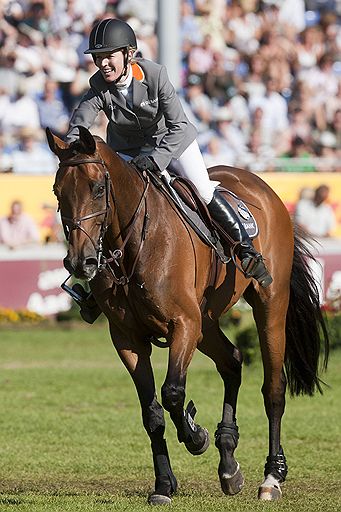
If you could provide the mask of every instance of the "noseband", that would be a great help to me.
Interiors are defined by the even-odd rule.
[[[70,233],[75,229],[81,230],[90,240],[95,250],[98,264],[98,268],[100,267],[102,258],[103,248],[103,239],[108,227],[108,222],[109,212],[111,208],[110,201],[111,182],[109,173],[106,165],[102,159],[95,158],[93,159],[71,159],[60,162],[59,167],[65,167],[76,166],[84,164],[96,163],[102,165],[104,169],[105,185],[105,190],[106,204],[105,209],[80,217],[70,218],[61,215],[61,221],[62,219],[66,239],[69,240]],[[99,238],[97,244],[85,229],[81,225],[82,222],[101,215],[105,215],[101,225]]]

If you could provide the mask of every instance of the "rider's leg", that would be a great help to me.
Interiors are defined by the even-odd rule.
[[[179,159],[182,169],[182,175],[191,180],[206,203],[212,217],[234,241],[238,243],[235,248],[235,252],[241,261],[241,266],[247,278],[254,277],[264,288],[271,284],[272,278],[266,268],[261,254],[256,251],[249,236],[234,210],[225,198],[214,189],[217,183],[210,180],[198,143],[195,140],[185,151]]]

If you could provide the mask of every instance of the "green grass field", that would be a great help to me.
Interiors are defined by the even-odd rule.
[[[36,512],[65,511],[136,511],[151,510],[145,501],[152,488],[154,479],[148,438],[143,429],[137,397],[131,380],[112,347],[106,327],[85,327],[79,330],[54,330],[0,331],[0,512],[10,510]],[[197,421],[209,429],[211,436],[211,446],[202,457],[193,457],[177,441],[173,425],[168,421],[167,436],[172,465],[179,484],[179,492],[173,499],[171,509],[175,511],[296,511],[341,511],[340,456],[341,409],[340,404],[341,378],[341,351],[332,353],[329,370],[325,378],[330,386],[322,396],[288,399],[283,424],[282,440],[289,466],[289,474],[283,489],[283,499],[276,503],[258,502],[256,497],[267,452],[267,424],[261,396],[262,368],[259,363],[244,369],[243,382],[239,398],[238,419],[241,437],[237,453],[246,481],[242,494],[230,498],[222,494],[217,476],[218,454],[213,441],[214,430],[221,414],[222,384],[212,362],[197,353],[194,358],[188,375],[187,398],[193,398],[198,410]],[[165,376],[167,350],[154,348],[153,356],[158,392]]]

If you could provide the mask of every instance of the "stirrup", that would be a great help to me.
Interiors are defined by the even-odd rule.
[[[260,254],[250,254],[241,259],[241,266],[243,271],[246,278],[252,278],[256,279],[263,288],[268,287],[273,281],[271,276],[265,265],[263,258]]]
[[[80,315],[84,321],[90,324],[93,324],[97,318],[101,315],[102,312],[95,299],[92,293],[87,293],[84,289],[82,285],[77,283],[71,288],[82,297],[82,300],[78,302],[80,309]]]

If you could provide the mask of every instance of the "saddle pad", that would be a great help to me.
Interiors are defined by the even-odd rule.
[[[259,229],[256,220],[251,212],[244,202],[234,193],[222,187],[217,187],[218,191],[223,194],[226,199],[233,208],[237,214],[240,221],[243,225],[248,234],[252,239],[257,237],[259,233]]]
[[[177,196],[186,204],[188,208],[194,212],[197,212],[209,230],[213,229],[211,217],[201,197],[192,183],[185,179],[177,177],[174,177],[171,181],[171,187],[176,190]],[[256,238],[259,233],[257,222],[247,206],[238,196],[231,191],[218,185],[217,191],[222,194],[235,211],[238,217],[251,239]]]

